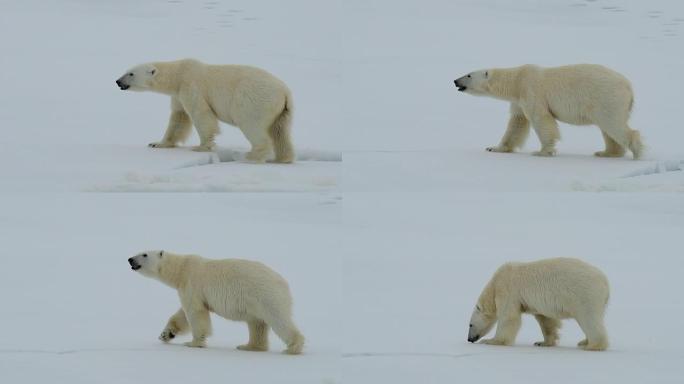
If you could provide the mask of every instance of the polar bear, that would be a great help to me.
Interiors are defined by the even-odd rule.
[[[557,121],[575,125],[596,125],[601,129],[605,144],[605,149],[594,154],[600,157],[623,157],[626,148],[632,152],[634,159],[640,158],[644,147],[641,140],[639,132],[630,128],[628,122],[634,99],[630,83],[624,76],[603,66],[590,64],[580,64],[557,67],[544,68],[533,65],[528,65],[512,68],[489,69],[472,72],[454,81],[459,91],[481,96],[489,96],[510,102],[510,117],[506,131],[498,146],[486,148],[491,152],[512,152],[523,145],[527,137],[531,123],[541,143],[541,149],[532,154],[540,156],[552,156],[556,154],[555,145],[560,138]]]
[[[255,162],[264,162],[275,151],[275,162],[290,163],[294,161],[294,151],[290,136],[293,108],[291,92],[283,82],[264,70],[248,66],[236,65],[209,65],[190,59],[170,62],[156,62],[139,65],[130,69],[115,82],[122,90],[153,91],[171,96],[171,113],[166,132],[161,141],[148,145],[155,148],[170,148],[186,140],[194,123],[200,139],[200,145],[192,149],[196,151],[210,151],[215,147],[214,138],[219,132],[218,120],[238,127],[253,146],[245,158]]]
[[[291,312],[292,300],[287,282],[278,274],[263,264],[253,261],[234,259],[212,260],[193,255],[179,255],[160,250],[140,253],[128,259],[131,268],[145,276],[154,278],[177,290],[181,303],[181,308],[171,316],[159,339],[167,343],[177,335],[191,331],[193,340],[184,344],[191,347],[204,347],[206,338],[211,334],[210,311],[230,320],[247,322],[249,333],[249,343],[236,347],[241,350],[254,351],[268,351],[268,335],[270,327],[288,346],[284,352],[288,354],[300,354],[304,344],[304,337],[293,323]]]
[[[520,326],[522,313],[533,314],[541,327],[544,340],[534,344],[538,346],[556,346],[559,337],[558,330],[561,325],[561,319],[574,318],[578,323],[587,337],[577,345],[586,350],[604,350],[609,346],[603,319],[609,296],[609,287],[607,277],[598,269],[580,260],[572,258],[553,258],[527,263],[507,263],[499,268],[485,287],[479,298],[472,314],[469,326],[468,341],[473,343],[489,332],[496,322],[498,324],[494,338],[482,341],[487,344],[500,345],[513,345]]]

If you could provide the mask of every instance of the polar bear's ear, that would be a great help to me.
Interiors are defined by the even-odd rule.
[[[165,251],[161,250],[160,249],[159,257],[161,258],[163,256],[163,252]]]
[[[485,79],[488,79],[489,77],[489,72],[487,71],[486,70],[484,75]]]
[[[148,73],[153,76],[157,73],[157,69],[155,67],[151,67],[148,69]]]

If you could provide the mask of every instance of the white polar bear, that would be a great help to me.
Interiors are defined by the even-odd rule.
[[[468,341],[473,343],[489,332],[498,321],[495,338],[482,341],[487,344],[500,345],[513,345],[520,326],[522,313],[533,314],[540,325],[544,337],[543,341],[534,343],[538,346],[556,346],[559,337],[558,330],[561,325],[561,319],[574,318],[578,323],[587,337],[577,345],[586,350],[605,350],[608,346],[608,340],[603,320],[609,296],[609,287],[607,278],[600,270],[580,260],[571,258],[554,258],[528,263],[507,263],[499,268],[485,287],[472,314],[469,327]]]
[[[630,83],[625,77],[614,71],[599,65],[581,64],[549,68],[527,65],[513,68],[491,69],[473,72],[454,81],[458,90],[475,95],[489,96],[510,102],[510,117],[507,129],[499,145],[486,149],[492,152],[511,152],[523,145],[527,137],[531,123],[541,143],[541,150],[533,153],[539,156],[552,156],[556,153],[555,144],[561,138],[556,120],[575,125],[596,125],[601,129],[605,143],[605,150],[596,152],[595,156],[606,157],[623,157],[626,148],[632,152],[634,159],[641,158],[643,147],[639,132],[630,128],[628,122],[634,99]]]
[[[287,86],[280,80],[266,71],[253,67],[237,65],[208,65],[191,59],[169,62],[157,62],[138,65],[128,71],[115,82],[122,90],[153,91],[171,96],[171,113],[166,133],[160,142],[148,144],[150,147],[161,148],[175,147],[178,143],[186,140],[194,123],[200,138],[200,145],[193,149],[197,151],[211,151],[215,145],[214,140],[219,131],[218,120],[238,127],[249,141],[252,147],[246,158],[251,161],[264,162],[275,151],[275,162],[290,163],[294,160],[294,151],[290,137],[293,107],[291,94]]]
[[[204,347],[206,338],[211,334],[210,311],[230,320],[247,322],[249,331],[249,343],[236,347],[241,350],[258,351],[268,351],[268,338],[269,326],[288,346],[284,352],[290,354],[300,354],[303,348],[304,338],[293,322],[291,313],[292,301],[287,282],[278,274],[263,264],[252,261],[234,259],[212,260],[193,255],[178,255],[163,251],[147,251],[128,259],[131,268],[148,277],[154,278],[177,290],[181,301],[181,307],[169,320],[159,338],[166,343],[176,336],[191,330],[193,339],[184,345],[192,347]]]

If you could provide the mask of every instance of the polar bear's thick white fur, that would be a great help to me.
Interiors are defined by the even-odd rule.
[[[512,152],[523,145],[528,135],[531,123],[541,143],[541,149],[533,154],[541,156],[553,156],[556,152],[555,146],[560,137],[557,121],[575,125],[597,125],[602,132],[605,143],[605,150],[594,153],[598,157],[622,157],[628,148],[636,159],[641,158],[643,147],[639,132],[630,128],[628,122],[634,101],[633,92],[629,81],[622,75],[603,66],[590,64],[578,64],[558,67],[544,68],[532,65],[525,65],[513,68],[488,69],[473,72],[454,81],[459,90],[475,95],[489,96],[510,102],[510,117],[506,132],[498,145],[486,149],[493,152]]]
[[[266,266],[258,262],[235,259],[212,260],[193,255],[179,255],[164,251],[146,251],[128,259],[131,268],[148,277],[154,278],[177,290],[181,301],[181,308],[172,315],[160,336],[160,340],[167,342],[180,334],[191,331],[193,339],[185,345],[192,347],[204,347],[206,338],[211,334],[210,311],[229,320],[248,322],[249,340],[247,344],[239,346],[238,349],[253,351],[268,351],[268,334],[271,327],[287,346],[285,353],[292,354],[300,354],[304,344],[304,337],[293,323],[291,311],[292,300],[288,284],[281,276]]]
[[[604,315],[609,296],[609,285],[606,276],[598,269],[580,260],[571,258],[554,258],[527,263],[507,263],[499,268],[485,287],[472,314],[469,327],[468,341],[475,342],[489,332],[497,322],[495,337],[482,341],[487,344],[500,345],[512,345],[520,328],[522,313],[533,314],[541,328],[545,340],[535,343],[538,346],[556,346],[559,337],[558,330],[561,325],[561,319],[572,318],[576,320],[587,337],[577,345],[586,350],[605,350],[608,346],[608,339],[604,325]]]
[[[193,123],[198,133],[201,144],[193,149],[199,151],[211,151],[215,145],[214,139],[219,132],[218,120],[239,128],[253,147],[246,157],[250,161],[263,162],[275,151],[275,162],[288,163],[294,161],[294,151],[290,136],[293,108],[291,92],[283,82],[264,70],[248,66],[236,65],[208,65],[191,59],[169,62],[156,62],[139,65],[129,70],[115,82],[122,90],[153,91],[171,96],[171,113],[166,132],[161,141],[148,145],[157,148],[173,147],[187,139]]]

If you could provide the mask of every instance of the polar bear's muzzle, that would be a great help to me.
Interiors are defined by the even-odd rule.
[[[121,90],[127,90],[131,86],[123,82],[122,78],[119,79],[116,80],[117,87],[118,85]]]
[[[136,271],[141,268],[141,265],[133,258],[129,258],[128,261],[132,269],[132,270]]]
[[[455,85],[458,89],[458,91],[462,92],[466,90],[468,88],[459,81],[462,79],[457,79],[453,81]]]

